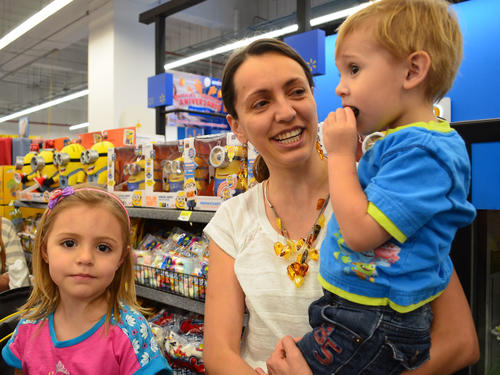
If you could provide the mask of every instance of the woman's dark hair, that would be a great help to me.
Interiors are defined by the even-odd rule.
[[[274,52],[285,56],[297,62],[302,68],[305,74],[311,89],[314,85],[313,76],[309,67],[299,54],[291,47],[285,43],[277,39],[260,39],[247,46],[234,52],[229,58],[223,70],[222,85],[221,89],[223,102],[226,110],[233,118],[238,119],[235,107],[236,94],[234,86],[234,76],[236,72],[242,64],[248,57],[262,55],[270,52]],[[257,181],[261,182],[269,177],[269,171],[262,156],[258,155],[255,161],[253,169],[254,175]]]

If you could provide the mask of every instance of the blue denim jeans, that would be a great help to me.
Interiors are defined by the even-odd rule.
[[[311,304],[309,308],[309,320],[313,331],[307,333],[297,344],[312,371],[315,375],[332,374],[348,375],[361,374],[366,375],[370,374],[391,375],[400,373],[407,369],[415,369],[429,358],[430,341],[430,327],[433,316],[429,303],[409,313],[399,313],[386,306],[367,306],[353,303],[324,290],[324,296]]]

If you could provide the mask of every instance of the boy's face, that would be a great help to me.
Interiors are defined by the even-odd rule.
[[[346,35],[342,43],[336,51],[335,61],[340,73],[341,78],[335,93],[341,97],[343,107],[352,107],[356,116],[358,132],[364,135],[405,124],[404,96],[403,84],[407,71],[405,62],[396,60],[375,38],[375,29],[372,21],[368,21],[363,25]]]

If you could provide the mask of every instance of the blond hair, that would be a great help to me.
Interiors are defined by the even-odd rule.
[[[375,35],[378,42],[392,55],[397,59],[404,59],[414,52],[419,51],[426,51],[430,57],[431,65],[425,83],[425,94],[427,99],[434,102],[440,100],[449,90],[453,83],[463,55],[463,39],[456,16],[446,0],[381,0],[372,4],[347,18],[338,30],[335,53],[336,54],[347,35],[370,19],[376,22]]]
[[[47,209],[42,217],[35,237],[32,260],[34,283],[33,290],[25,305],[20,310],[29,309],[23,316],[28,319],[39,319],[46,318],[55,310],[59,303],[60,297],[57,286],[50,277],[49,267],[42,257],[42,251],[46,249],[49,236],[52,230],[55,221],[59,214],[69,208],[82,204],[91,208],[99,206],[107,209],[118,221],[121,229],[123,245],[122,254],[123,262],[117,270],[111,283],[107,290],[109,303],[105,318],[107,328],[113,315],[116,321],[121,320],[120,303],[124,303],[141,312],[145,311],[137,303],[134,280],[133,265],[131,250],[130,231],[127,213],[117,200],[116,195],[110,199],[110,193],[94,185],[82,184],[73,187],[74,193],[64,197],[51,210]]]

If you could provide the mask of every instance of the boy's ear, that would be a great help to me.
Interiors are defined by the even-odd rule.
[[[232,115],[228,114],[226,117],[228,123],[231,128],[232,132],[234,133],[236,137],[242,144],[247,144],[248,140],[245,133],[243,129],[239,123],[239,120],[233,117]]]
[[[410,54],[407,59],[407,65],[408,63],[406,78],[405,76],[404,87],[406,89],[412,89],[416,87],[422,83],[426,78],[430,68],[431,64],[431,60],[429,55],[427,52],[420,50],[421,51],[416,51]]]

